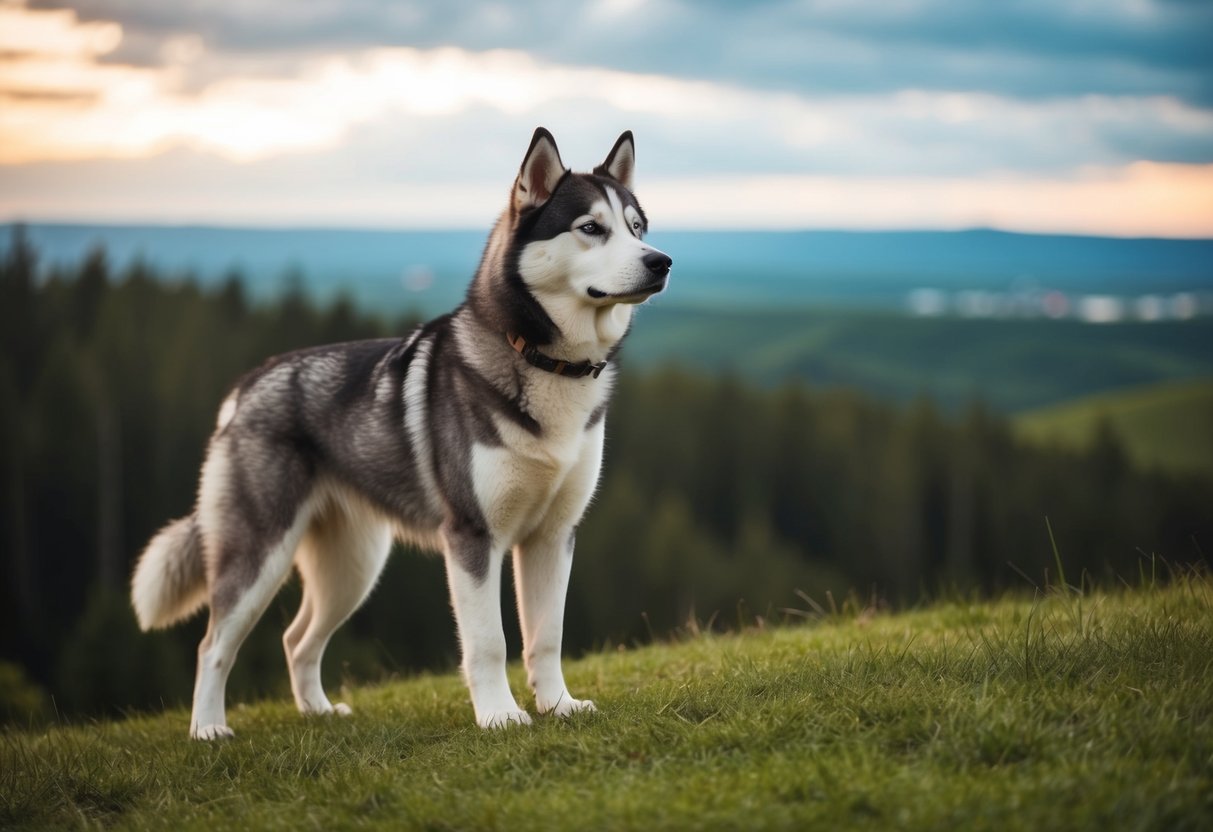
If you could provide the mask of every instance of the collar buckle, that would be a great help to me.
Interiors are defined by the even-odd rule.
[[[583,378],[587,375],[597,379],[609,363],[605,360],[595,363],[584,361],[575,363],[554,359],[546,355],[533,345],[527,343],[522,336],[507,332],[506,338],[511,347],[530,364],[539,369],[561,376],[573,378]]]

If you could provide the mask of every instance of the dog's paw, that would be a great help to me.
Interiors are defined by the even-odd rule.
[[[229,739],[234,738],[235,734],[228,726],[219,724],[211,724],[213,725],[199,726],[191,730],[191,737],[196,740],[207,742],[216,740]]]
[[[477,722],[481,728],[490,729],[496,729],[505,728],[515,724],[520,725],[529,725],[532,721],[530,715],[522,710],[504,710],[500,711],[489,712],[482,717],[478,717]]]
[[[592,700],[580,700],[569,697],[563,697],[556,705],[545,712],[547,714],[559,717],[566,717],[576,713],[587,712],[596,712],[598,709]]]
[[[309,703],[299,708],[301,714],[307,717],[322,717],[334,715],[343,717],[352,715],[352,708],[344,703],[330,704],[326,698],[322,704],[317,706]]]

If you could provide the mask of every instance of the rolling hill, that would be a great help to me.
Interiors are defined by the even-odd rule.
[[[1016,432],[1023,438],[1040,443],[1079,448],[1091,446],[1103,424],[1111,429],[1131,459],[1142,467],[1213,475],[1213,378],[1193,381],[1165,383],[1081,398],[1077,400],[1022,413],[1013,420]]]
[[[979,398],[1003,413],[1013,413],[1101,392],[1168,381],[1213,377],[1213,317],[1180,322],[1091,325],[1072,320],[923,318],[870,310],[807,309],[791,307],[764,309],[678,306],[661,299],[642,310],[622,354],[626,364],[643,368],[672,363],[704,371],[727,371],[756,383],[771,385],[798,378],[818,387],[853,387],[882,398],[904,401],[927,394],[949,410]]]

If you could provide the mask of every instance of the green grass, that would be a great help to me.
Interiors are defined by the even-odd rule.
[[[1084,449],[1092,444],[1101,421],[1105,421],[1122,443],[1131,460],[1140,466],[1179,472],[1213,474],[1213,380],[1168,383],[1090,397],[1028,412],[1017,417],[1014,422],[1016,433],[1030,441]]]
[[[679,643],[591,655],[566,667],[573,692],[597,699],[602,713],[489,733],[476,729],[462,684],[454,675],[424,677],[342,693],[356,710],[350,719],[302,719],[282,700],[230,708],[237,740],[211,745],[187,742],[185,711],[40,731],[8,731],[0,742],[0,827],[173,829],[278,828],[530,829],[849,828],[884,829],[1213,829],[1213,581],[1191,574],[1164,586],[1106,592],[1044,591],[1038,597],[939,604],[899,615],[833,615],[804,625],[689,637]]]

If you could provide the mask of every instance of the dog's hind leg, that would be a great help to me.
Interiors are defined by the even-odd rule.
[[[265,481],[280,485],[294,481],[295,489],[280,487],[256,494],[247,489],[237,461],[240,457],[229,444],[213,446],[204,468],[199,504],[199,520],[207,557],[210,609],[208,631],[200,644],[191,723],[191,737],[207,740],[233,735],[226,723],[225,686],[239,648],[289,573],[297,546],[310,520],[311,507],[306,500],[307,479],[305,471],[293,470],[289,460],[278,466]]]
[[[324,692],[321,679],[321,664],[325,649],[333,633],[363,602],[375,584],[390,551],[391,531],[389,524],[366,509],[341,505],[329,508],[316,517],[299,546],[295,559],[305,587],[299,614],[283,636],[294,699],[301,713],[350,713],[349,707],[342,703],[332,705]]]
[[[294,619],[283,634],[283,645],[287,661],[288,669],[292,677],[292,690],[296,688],[292,659],[295,650],[301,641],[311,622],[313,610],[312,602],[305,583],[299,609]],[[298,562],[305,548],[310,546],[306,534],[296,553],[296,562]]]
[[[225,706],[225,690],[228,677],[240,647],[282,584],[289,571],[294,551],[302,534],[302,523],[291,528],[264,554],[260,571],[253,583],[242,588],[221,576],[212,592],[212,607],[208,630],[199,648],[191,731],[193,738],[206,740],[233,735],[226,725]]]

